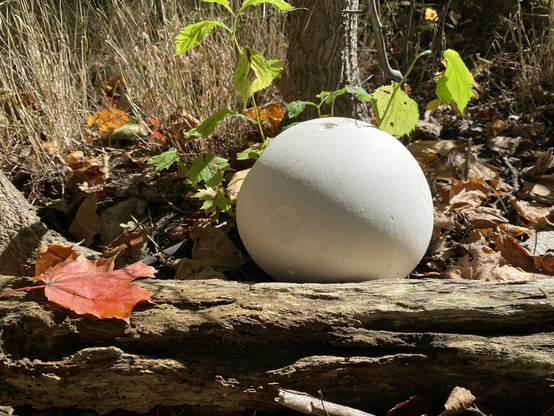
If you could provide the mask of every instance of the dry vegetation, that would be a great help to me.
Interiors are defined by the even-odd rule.
[[[6,171],[23,164],[27,169],[29,158],[44,171],[54,171],[53,159],[70,151],[89,147],[86,142],[86,116],[108,105],[101,83],[120,73],[123,83],[117,92],[124,96],[120,101],[136,120],[144,122],[150,118],[165,120],[176,117],[181,110],[201,120],[221,108],[240,109],[240,99],[232,88],[232,74],[236,53],[229,37],[215,31],[201,46],[185,56],[174,56],[174,36],[186,25],[206,18],[217,18],[220,6],[207,4],[199,5],[199,1],[157,0],[107,0],[66,2],[22,0],[0,2],[0,132],[1,160]],[[282,19],[270,15],[273,10],[259,9],[245,24],[242,36],[267,56],[283,59],[286,45],[283,35]],[[224,152],[241,144],[240,125],[227,123],[217,142],[192,141],[181,149],[186,152],[202,152],[216,149]],[[179,148],[179,142],[170,143]]]
[[[220,108],[241,109],[240,97],[232,89],[232,74],[236,57],[230,38],[221,32],[214,31],[201,46],[184,55],[174,56],[174,36],[186,25],[203,19],[220,17],[220,5],[189,0],[78,0],[71,2],[48,0],[0,1],[0,139],[2,168],[12,176],[23,169],[35,178],[43,178],[46,171],[51,181],[63,182],[63,157],[75,149],[90,154],[107,151],[105,144],[90,146],[86,117],[111,104],[105,89],[113,88],[118,96],[118,105],[143,125],[152,117],[164,123],[169,142],[164,146],[137,141],[136,151],[147,146],[150,156],[172,146],[189,155],[214,151],[224,155],[231,154],[249,140],[247,132],[250,127],[236,119],[224,122],[216,134],[207,139],[179,140],[179,117],[190,116],[202,120]],[[473,59],[476,79],[485,87],[481,102],[501,94],[511,105],[510,111],[531,113],[545,102],[544,91],[552,91],[554,67],[554,31],[542,28],[551,21],[552,3],[544,0],[532,2],[525,9],[498,19],[496,26],[483,30],[479,19],[483,12],[474,2],[454,1],[452,15],[447,21],[448,46]],[[381,5],[386,38],[396,67],[402,68],[421,50],[428,47],[434,30],[422,17],[421,9],[416,7],[413,23],[406,43],[408,2],[383,1]],[[286,60],[285,20],[269,7],[255,9],[243,23],[241,37],[266,57]],[[370,27],[362,14],[359,27],[360,43],[359,59],[364,89],[372,92],[381,81]],[[423,61],[410,80],[414,97],[424,106],[429,99],[428,69]],[[270,87],[257,102],[261,104],[269,102],[277,91]],[[465,12],[465,20],[455,20],[458,12]],[[121,84],[112,83],[120,75]]]

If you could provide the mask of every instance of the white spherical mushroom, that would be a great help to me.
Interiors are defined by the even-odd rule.
[[[351,119],[334,117],[311,120],[295,125],[274,138],[245,179],[239,194],[237,204],[237,227],[246,249],[254,261],[268,274],[278,281],[327,283],[338,282],[356,282],[374,279],[405,278],[421,260],[430,241],[433,224],[433,204],[427,181],[417,162],[401,143],[391,135],[367,123]]]

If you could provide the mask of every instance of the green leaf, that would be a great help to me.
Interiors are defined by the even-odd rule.
[[[316,104],[311,102],[305,101],[296,100],[291,102],[286,106],[285,106],[284,110],[286,110],[289,117],[289,118],[293,118],[299,115],[305,108],[307,104],[310,104],[316,106]]]
[[[231,8],[228,0],[201,0],[204,2],[212,3],[216,3],[221,5],[227,9],[234,17],[235,15]]]
[[[211,187],[220,185],[223,179],[224,174],[226,170],[232,170],[227,160],[213,154],[209,154],[205,157],[199,156],[192,161],[192,165],[188,171],[188,176],[193,182],[197,183],[204,180],[207,186]]]
[[[209,188],[200,190],[193,196],[204,202],[200,208],[208,212],[213,212],[217,210],[222,212],[226,212],[234,216],[233,206],[234,206],[236,202],[235,200],[231,201],[227,198],[223,190],[217,190],[211,187]]]
[[[451,103],[452,99],[452,95],[447,85],[447,83],[448,79],[446,75],[442,75],[444,76],[437,77],[437,83],[436,94],[440,101],[445,104],[448,105]]]
[[[257,160],[263,151],[263,149],[250,147],[241,152],[236,155],[237,160],[243,160],[252,159]]]
[[[283,67],[282,61],[276,60],[272,60],[268,61],[255,51],[249,47],[241,48],[240,55],[236,70],[233,75],[234,83],[234,87],[243,99],[245,108],[249,98],[256,92],[268,87],[280,73]],[[250,70],[252,70],[256,78],[250,84],[249,79]]]
[[[340,96],[346,93],[346,88],[341,88],[343,89],[333,91],[331,92],[322,92],[316,96],[316,97],[321,99],[323,104],[324,103],[329,104],[339,96]]]
[[[280,73],[281,73],[284,66],[283,65],[282,61],[278,60],[269,60],[267,61],[270,67],[272,72],[271,77],[272,77],[272,81],[279,77]]]
[[[273,5],[277,7],[282,11],[290,10],[294,8],[293,6],[282,0],[246,0],[241,7],[239,11],[239,14],[244,11],[247,7],[252,6],[256,6],[263,3],[267,3]]]
[[[162,153],[151,158],[148,163],[151,164],[155,164],[155,172],[159,171],[163,169],[168,169],[176,162],[180,160],[180,157],[176,150],[173,149]]]
[[[410,133],[415,127],[419,118],[419,113],[417,103],[409,97],[405,92],[400,89],[398,83],[394,82],[388,86],[383,86],[377,89],[373,95],[372,100],[377,118],[379,128],[391,134],[399,137]]]
[[[346,93],[354,94],[358,96],[361,100],[366,101],[370,101],[372,96],[362,88],[358,86],[348,85],[343,88],[339,90],[333,91],[332,92],[324,91],[317,95],[316,97],[321,99],[321,103],[331,103],[337,97],[342,95]]]
[[[195,197],[202,201],[205,201],[201,207],[201,209],[205,210],[209,212],[215,210],[214,203],[217,191],[213,188],[209,188],[207,189],[202,189],[197,192],[194,196]]]
[[[445,104],[449,104],[453,100],[462,114],[472,96],[471,86],[473,80],[471,74],[456,51],[448,49],[444,52],[444,56],[447,62],[447,67],[444,76],[438,78],[437,89],[437,95]],[[451,99],[447,100],[450,95]]]
[[[233,31],[222,22],[206,20],[186,26],[175,38],[176,46],[176,51],[175,55],[181,54],[197,46],[209,33],[215,26],[219,26],[231,32]]]
[[[144,128],[140,124],[129,122],[117,128],[116,128],[107,134],[101,137],[103,139],[118,140],[134,140],[138,137],[146,137],[148,134]]]
[[[209,117],[196,127],[185,133],[185,137],[195,136],[196,137],[205,137],[212,133],[215,129],[218,123],[228,116],[240,116],[245,117],[241,114],[235,113],[230,110],[226,109],[219,109],[216,113]]]
[[[348,85],[345,88],[346,92],[348,93],[357,95],[359,99],[360,99],[367,102],[371,101],[371,95],[368,93],[362,88],[358,86]]]

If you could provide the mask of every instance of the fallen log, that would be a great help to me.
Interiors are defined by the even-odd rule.
[[[220,281],[178,281],[147,279],[136,284],[151,291],[156,307],[138,307],[131,316],[131,325],[116,319],[101,320],[77,315],[46,300],[42,290],[17,292],[0,299],[0,406],[30,405],[36,408],[75,407],[106,413],[114,409],[144,412],[158,405],[183,406],[198,413],[225,413],[249,410],[272,411],[283,410],[275,400],[280,388],[306,392],[317,397],[320,389],[328,401],[372,413],[380,414],[413,395],[430,398],[440,408],[454,386],[466,387],[477,399],[477,404],[503,415],[540,415],[554,405],[554,310],[547,295],[554,292],[554,279],[498,284],[476,281],[404,280],[331,285],[270,283],[251,284]],[[29,278],[0,277],[0,292],[29,285]]]

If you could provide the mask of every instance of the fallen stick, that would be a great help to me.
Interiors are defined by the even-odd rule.
[[[283,389],[279,389],[278,396],[275,400],[279,403],[288,408],[308,415],[325,416],[376,416],[372,414],[348,407],[321,400],[306,393]]]

